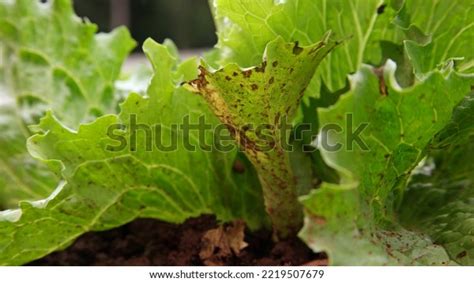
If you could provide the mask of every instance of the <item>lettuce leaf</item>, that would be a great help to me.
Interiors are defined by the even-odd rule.
[[[199,69],[195,58],[179,63],[177,47],[168,41],[161,45],[149,40],[143,46],[155,72],[150,83],[147,71],[133,73],[116,84],[122,63],[134,44],[126,30],[121,27],[109,34],[96,34],[96,26],[73,15],[71,1],[0,0],[0,163],[0,208],[20,207],[0,212],[0,265],[20,265],[66,247],[84,232],[109,229],[126,223],[138,217],[149,217],[177,223],[202,214],[214,214],[222,222],[243,218],[251,230],[269,226],[270,221],[265,211],[262,187],[270,216],[276,214],[296,231],[301,208],[296,201],[296,194],[304,195],[317,185],[321,186],[300,198],[306,214],[302,237],[314,251],[327,251],[331,265],[440,265],[473,263],[473,127],[472,71],[473,5],[469,1],[367,0],[322,1],[304,0],[216,0],[212,2],[220,42]],[[187,135],[173,127],[188,116],[193,123],[205,119],[214,130],[226,122],[237,141],[257,141],[256,136],[237,130],[247,123],[269,123],[277,127],[283,113],[295,123],[304,122],[323,126],[319,140],[304,137],[304,144],[311,143],[323,151],[307,155],[300,151],[281,156],[246,150],[248,159],[235,150],[227,153],[207,150],[202,144],[213,144],[213,135]],[[289,208],[271,193],[278,187],[292,187],[285,199],[294,199]],[[315,47],[329,30],[342,46],[332,50],[336,42],[323,40],[325,52]],[[173,137],[179,141],[177,149],[167,152],[155,144],[161,138],[166,146]],[[341,150],[330,150],[321,145],[324,138],[344,145]],[[357,125],[365,143],[352,142]],[[205,99],[180,86],[189,82]],[[327,124],[340,126],[342,134],[328,128]]]
[[[434,242],[444,247],[452,260],[464,265],[472,265],[474,261],[474,176],[472,172],[474,168],[472,160],[474,153],[474,93],[470,93],[455,110],[451,121],[445,129],[435,138],[435,142],[430,146],[431,157],[416,172],[409,183],[404,200],[399,209],[401,222],[411,229],[428,234],[432,237]]]
[[[457,61],[457,70],[461,72],[470,73],[474,72],[474,56],[471,42],[474,38],[474,23],[471,21],[474,16],[474,2],[461,0],[447,1],[427,1],[405,0],[403,5],[394,22],[407,33],[407,39],[404,43],[407,54],[413,65],[414,71],[418,78],[423,78],[423,76],[444,63],[449,60],[453,60]],[[426,38],[421,41],[420,38]]]
[[[329,54],[328,59],[323,62],[317,74],[311,90],[315,92],[320,88],[319,76],[331,91],[335,91],[344,87],[346,82],[346,76],[359,68],[362,63],[368,60],[381,60],[381,51],[377,44],[381,37],[395,37],[397,32],[394,25],[389,25],[396,13],[392,10],[388,9],[383,13],[378,12],[379,7],[386,6],[385,0],[354,1],[314,1],[310,0],[290,1],[284,1],[264,0],[260,1],[244,0],[217,0],[214,2],[219,41],[217,47],[221,49],[221,63],[234,62],[243,67],[253,66],[259,63],[267,43],[280,36],[289,42],[299,42],[300,46],[305,46],[316,43],[322,38],[325,33],[331,30],[339,40],[347,39],[344,45]]]
[[[192,123],[202,117],[215,126],[219,123],[209,112],[208,107],[202,99],[179,86],[183,79],[192,79],[188,74],[196,76],[197,68],[196,62],[177,67],[176,60],[168,51],[167,47],[148,40],[144,45],[144,49],[154,68],[155,73],[145,97],[132,93],[121,106],[121,115],[106,115],[89,124],[82,124],[76,132],[70,130],[49,113],[41,121],[38,127],[43,133],[32,137],[29,142],[30,152],[36,157],[44,160],[53,169],[60,168],[65,181],[47,200],[36,202],[20,202],[20,210],[2,212],[0,219],[0,264],[21,264],[43,256],[55,250],[66,247],[76,238],[85,232],[109,229],[126,223],[138,217],[151,217],[177,223],[202,214],[215,214],[219,220],[226,221],[243,218],[251,228],[259,228],[267,223],[262,204],[260,188],[254,172],[250,166],[244,164],[245,171],[236,172],[232,170],[236,151],[230,153],[208,152],[198,147],[200,141],[194,131],[190,133],[189,144],[198,146],[195,151],[188,151],[181,141],[176,151],[164,152],[149,144],[143,133],[145,125],[159,125],[162,130],[161,138],[167,146],[175,132],[179,141],[184,138],[182,133],[172,128],[173,124],[179,124],[185,116],[189,115]],[[135,146],[128,142],[125,148],[115,149],[117,140],[108,135],[110,127],[116,128],[119,136],[130,140],[133,130],[130,124],[135,117],[142,128]],[[208,133],[204,139],[212,142]]]
[[[15,100],[9,95],[4,82],[4,75],[0,73],[0,129],[2,132],[0,139],[0,211],[7,207],[12,207],[16,205],[19,199],[40,199],[49,195],[54,188],[58,183],[57,178],[45,166],[33,161],[26,150],[26,139],[30,134],[18,115],[17,108],[15,104]]]
[[[257,171],[263,190],[266,209],[272,221],[275,236],[283,238],[296,234],[301,227],[303,218],[301,209],[297,199],[298,191],[291,165],[287,145],[290,138],[288,128],[296,113],[299,103],[317,68],[323,60],[340,42],[334,41],[329,33],[320,42],[306,47],[301,47],[296,43],[287,43],[280,37],[269,43],[266,48],[263,60],[259,65],[251,68],[243,69],[236,64],[229,64],[215,72],[202,66],[199,78],[189,83],[192,90],[201,94],[209,104],[214,113],[229,130]]]
[[[315,251],[328,251],[331,264],[346,265],[420,264],[424,265],[453,263],[445,249],[435,243],[428,233],[419,233],[401,226],[397,219],[397,208],[404,197],[405,188],[412,171],[426,154],[426,149],[436,134],[449,125],[452,110],[469,93],[474,77],[461,75],[452,71],[445,73],[434,71],[424,80],[407,89],[403,89],[398,86],[395,79],[395,64],[389,61],[384,71],[385,90],[381,91],[381,78],[376,75],[371,67],[365,66],[357,73],[351,77],[351,91],[345,95],[332,107],[326,110],[320,109],[321,124],[335,123],[343,131],[337,132],[331,128],[321,136],[332,144],[338,142],[344,146],[338,150],[321,149],[324,159],[344,176],[340,185],[330,184],[323,184],[321,188],[302,200],[307,210],[306,225],[301,235]],[[349,137],[360,125],[363,144],[355,142]]]
[[[0,111],[0,128],[3,133],[0,138],[0,207],[15,207],[19,200],[35,200],[47,197],[59,183],[59,179],[46,166],[32,159],[26,150],[26,139],[34,133],[27,126],[37,123],[48,109],[53,110],[58,118],[66,125],[76,129],[81,122],[88,121],[106,113],[115,113],[117,105],[114,93],[114,81],[118,78],[122,63],[135,44],[125,28],[120,28],[109,34],[96,34],[97,26],[74,16],[71,0],[58,0],[45,3],[34,0],[20,0],[16,1],[0,1],[0,40],[3,70],[0,80],[3,85],[0,92],[2,103]]]

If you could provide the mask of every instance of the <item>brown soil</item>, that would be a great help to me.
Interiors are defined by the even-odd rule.
[[[198,266],[206,264],[201,259],[199,254],[202,248],[202,239],[206,231],[217,227],[216,220],[210,216],[203,216],[195,219],[191,219],[180,225],[171,224],[149,219],[140,219],[118,228],[109,231],[88,233],[78,238],[74,244],[65,250],[53,253],[29,265],[80,266],[109,265],[128,266],[147,265],[170,266]],[[238,255],[234,254],[222,259],[222,265],[301,265],[306,263],[310,265],[324,263],[326,257],[322,254],[315,254],[301,241],[296,238],[276,243],[272,242],[270,232],[249,233],[245,231],[245,241],[249,244]]]

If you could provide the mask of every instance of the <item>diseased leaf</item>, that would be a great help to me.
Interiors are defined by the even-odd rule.
[[[316,92],[320,88],[319,76],[323,79],[327,87],[332,91],[339,90],[345,86],[346,76],[359,68],[362,62],[371,61],[378,64],[382,54],[377,44],[380,38],[395,37],[398,32],[390,23],[396,12],[387,8],[384,13],[378,13],[379,8],[388,4],[383,0],[372,0],[364,1],[348,0],[320,1],[309,0],[285,1],[263,0],[259,1],[247,0],[215,0],[219,42],[217,47],[222,49],[221,62],[234,62],[243,67],[253,66],[259,63],[266,45],[280,35],[287,42],[299,42],[301,46],[317,43],[324,34],[331,30],[338,39],[347,39],[343,46],[328,54],[328,59],[324,61],[318,71],[311,89]]]
[[[342,265],[346,266],[361,265],[444,265],[453,264],[446,252],[441,246],[434,244],[428,236],[407,230],[393,223],[387,228],[375,224],[367,214],[367,209],[356,185],[337,185],[324,183],[322,187],[305,197],[302,201],[306,208],[305,226],[300,234],[304,241],[316,252],[327,252],[330,265]]]
[[[239,222],[207,233],[200,256],[206,264],[223,264],[222,258],[239,252],[244,246],[244,223],[253,230],[270,226],[264,205],[272,220],[275,240],[296,234],[302,224],[302,202],[306,215],[301,236],[314,251],[326,251],[331,265],[439,265],[474,264],[474,198],[473,179],[474,138],[473,77],[474,4],[473,0],[328,0],[210,0],[219,35],[218,47],[205,55],[205,62],[198,68],[195,57],[180,63],[178,48],[169,40],[160,45],[149,39],[143,47],[153,66],[153,78],[147,69],[119,76],[121,64],[134,44],[123,27],[108,34],[96,34],[97,26],[74,16],[71,0],[0,0],[0,195],[0,208],[19,208],[0,211],[0,265],[21,265],[67,246],[83,233],[114,228],[142,216],[177,223],[202,214],[215,214],[220,222]],[[216,130],[232,136],[246,153],[216,147]],[[287,142],[294,146],[314,145],[319,149],[309,154],[298,148],[288,153]],[[304,132],[290,125],[312,124],[311,132]],[[206,126],[208,131],[182,128],[195,123]],[[292,130],[302,138],[287,136]],[[321,126],[321,134],[313,140]]]
[[[219,220],[226,221],[242,218],[252,229],[266,224],[259,188],[251,167],[246,166],[244,171],[236,172],[232,170],[235,153],[206,152],[198,146],[194,151],[184,148],[182,132],[173,128],[173,124],[182,124],[182,119],[189,115],[191,124],[203,116],[213,126],[219,125],[202,99],[178,86],[180,82],[174,79],[178,72],[173,72],[176,62],[165,47],[150,40],[145,43],[144,48],[156,72],[145,97],[132,93],[124,103],[119,116],[111,115],[104,116],[89,124],[82,124],[77,132],[71,131],[56,120],[50,113],[42,119],[39,128],[43,133],[32,137],[29,142],[30,152],[36,157],[42,159],[53,168],[63,167],[62,174],[67,183],[59,187],[48,199],[38,202],[20,202],[20,210],[3,212],[0,218],[0,264],[22,264],[45,255],[55,250],[64,248],[80,235],[88,231],[103,230],[122,225],[138,217],[150,217],[176,223],[203,214],[215,214]],[[161,130],[162,146],[168,146],[176,133],[178,149],[166,152],[155,147],[157,139],[147,139],[144,133],[153,130],[158,126]],[[189,145],[203,145],[194,131],[190,131]],[[118,149],[120,138],[125,138],[127,146]],[[139,132],[135,144],[131,138],[137,128]],[[208,132],[204,141],[212,141]],[[116,135],[111,135],[110,128],[114,129]],[[30,239],[34,234],[35,240]],[[137,127],[133,128],[134,121]]]
[[[429,159],[423,167],[419,168],[411,180],[402,204],[399,209],[401,222],[411,229],[424,232],[432,237],[434,242],[445,247],[452,260],[464,265],[472,265],[474,261],[474,193],[474,165],[472,161],[474,154],[474,94],[470,94],[455,110],[451,121],[431,146],[431,155],[433,159]]]
[[[277,236],[283,238],[297,233],[302,223],[302,213],[297,200],[297,185],[292,171],[288,153],[289,129],[303,95],[319,64],[339,43],[331,39],[329,33],[322,41],[304,48],[292,43],[285,43],[282,38],[278,38],[267,45],[262,63],[255,67],[247,69],[242,69],[236,64],[230,64],[219,70],[214,72],[202,67],[199,78],[189,83],[190,88],[203,96],[222,123],[228,127],[232,137],[236,140],[256,169],[263,187],[266,209],[270,216]]]
[[[451,71],[446,74],[439,72],[433,72],[423,81],[408,89],[399,88],[394,78],[395,68],[393,62],[389,62],[385,68],[383,84],[372,68],[365,66],[351,78],[351,92],[345,95],[332,107],[326,110],[320,109],[321,125],[332,123],[332,127],[322,127],[322,140],[328,140],[329,144],[342,144],[340,148],[321,147],[324,159],[344,176],[341,186],[327,184],[304,200],[308,213],[305,230],[302,236],[316,250],[324,250],[330,253],[330,263],[339,265],[343,264],[444,264],[449,263],[449,258],[444,250],[434,244],[429,237],[404,229],[397,224],[395,211],[402,198],[409,177],[412,171],[425,155],[425,148],[439,131],[449,124],[452,110],[469,92],[474,77],[463,76]],[[351,261],[350,257],[356,248],[365,254],[356,261]],[[360,139],[354,138],[356,132],[360,132]],[[361,246],[353,249],[352,244]],[[412,261],[421,257],[424,260]],[[327,204],[334,201],[333,205]]]
[[[324,159],[332,166],[348,174],[360,183],[359,189],[363,195],[368,196],[376,216],[383,216],[382,210],[390,211],[394,204],[399,201],[402,194],[404,181],[413,169],[424,156],[424,150],[434,136],[449,123],[452,110],[469,92],[473,78],[463,76],[453,72],[444,75],[439,72],[433,72],[427,79],[408,89],[399,89],[393,76],[395,65],[389,62],[385,68],[384,85],[371,68],[366,66],[351,78],[352,93],[342,96],[336,105],[328,110],[320,109],[321,125],[335,123],[342,129],[342,134],[332,130],[325,132],[323,127],[323,138],[327,138],[331,144],[339,143],[343,146],[338,150],[328,150],[322,147]],[[377,187],[391,187],[395,189],[381,189]],[[351,134],[360,132],[360,141],[356,135]]]
[[[306,89],[306,94],[302,102],[304,114],[303,120],[312,124],[314,132],[318,130],[316,108],[331,105],[326,103],[313,103],[316,98],[320,99],[324,91],[333,95],[336,99],[332,99],[334,103],[340,94],[337,90],[345,88],[347,75],[357,70],[363,62],[371,61],[377,64],[381,62],[382,56],[378,41],[382,38],[399,39],[402,34],[395,26],[390,24],[396,13],[395,9],[390,9],[383,0],[357,1],[313,1],[309,0],[295,1],[275,1],[271,0],[257,1],[241,0],[235,1],[217,0],[211,1],[211,6],[215,6],[214,13],[219,37],[218,50],[213,50],[211,62],[212,66],[233,62],[243,67],[247,67],[259,64],[267,44],[277,37],[281,37],[288,42],[298,42],[303,46],[316,43],[328,30],[332,30],[336,37],[345,39],[343,45],[330,53],[327,59],[322,62],[311,82]],[[319,150],[309,154],[298,152],[291,154],[293,166],[304,163],[308,166],[304,168],[300,165],[295,168],[301,193],[315,187],[315,179],[328,179],[332,181],[338,177],[324,163],[321,159]],[[300,147],[304,145],[308,146],[312,140],[306,140],[295,144]],[[311,164],[312,170],[307,164]],[[370,48],[370,52],[365,51]]]

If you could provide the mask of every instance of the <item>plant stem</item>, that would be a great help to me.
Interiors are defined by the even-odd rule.
[[[262,188],[264,197],[266,210],[270,217],[272,222],[275,240],[284,239],[292,236],[296,236],[303,224],[303,216],[302,207],[298,200],[296,181],[291,168],[288,153],[284,152],[281,148],[277,148],[268,152],[260,152],[248,151],[246,152],[257,171]]]

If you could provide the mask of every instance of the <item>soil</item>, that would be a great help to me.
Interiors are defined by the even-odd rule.
[[[213,216],[202,216],[198,218],[191,219],[180,225],[172,224],[150,219],[139,219],[121,227],[109,231],[88,233],[78,238],[75,243],[65,250],[53,253],[39,260],[33,262],[29,265],[68,266],[148,266],[152,265],[161,266],[199,266],[208,264],[199,257],[203,246],[203,237],[207,231],[217,228],[217,222]],[[246,230],[244,239],[248,246],[244,248],[237,254],[233,253],[226,257],[219,257],[221,265],[267,266],[298,265],[324,265],[327,261],[324,254],[315,254],[298,238],[291,239],[274,243],[269,232],[263,232],[251,233]]]

